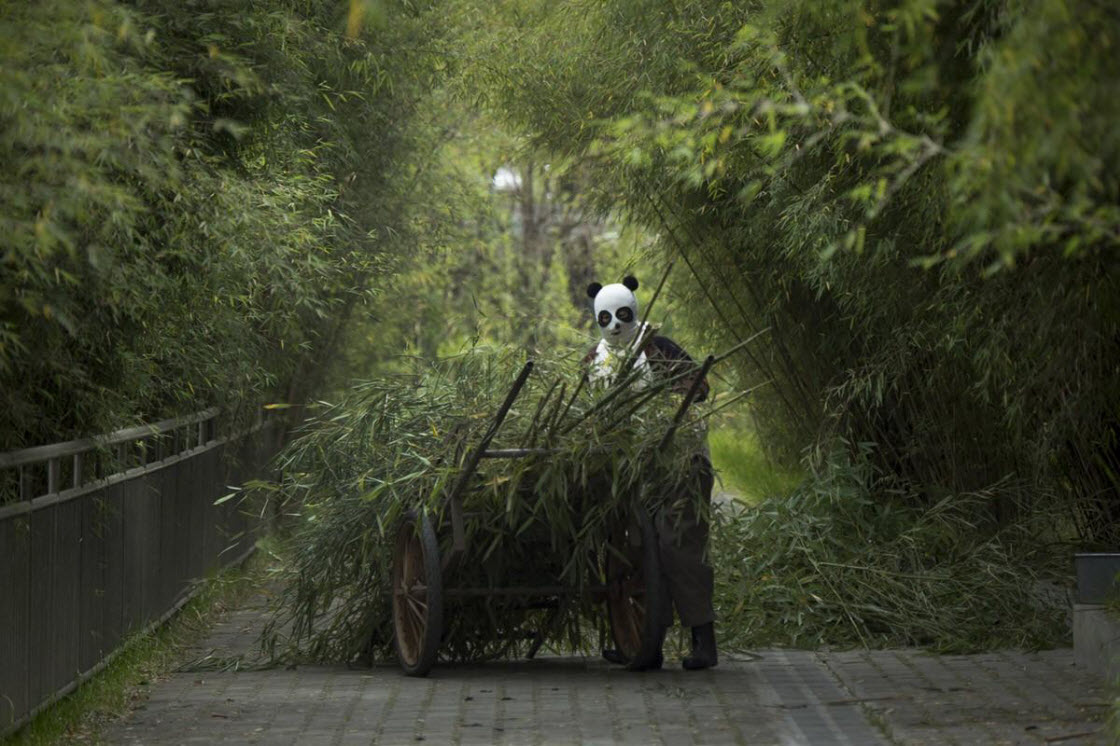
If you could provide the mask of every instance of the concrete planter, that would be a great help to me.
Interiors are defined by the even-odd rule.
[[[1120,591],[1120,587],[1116,586],[1116,579],[1120,571],[1120,553],[1079,553],[1074,555],[1078,590],[1078,602],[1084,604],[1103,604],[1112,592]]]
[[[1075,555],[1075,566],[1078,586],[1077,599],[1073,609],[1073,629],[1075,660],[1078,666],[1097,673],[1109,681],[1117,681],[1120,677],[1120,623],[1104,606],[1107,599],[1114,594],[1120,594],[1120,586],[1116,581],[1120,568],[1120,553],[1080,553]]]

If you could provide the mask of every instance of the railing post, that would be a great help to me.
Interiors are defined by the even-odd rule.
[[[83,457],[83,452],[74,453],[72,467],[73,474],[72,477],[72,485],[75,489],[81,487],[82,483]]]
[[[59,491],[60,471],[60,459],[56,457],[48,460],[48,485],[47,494],[54,494]]]

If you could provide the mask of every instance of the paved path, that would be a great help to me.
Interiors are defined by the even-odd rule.
[[[181,671],[152,686],[148,701],[104,734],[107,744],[238,743],[285,744],[651,744],[1086,744],[1107,743],[1103,728],[1108,692],[1100,682],[1074,668],[1071,650],[942,657],[911,650],[829,653],[771,650],[722,661],[716,670],[692,673],[674,669],[634,675],[594,659],[564,657],[475,665],[438,665],[427,679],[407,678],[393,665],[350,669],[344,666],[257,669],[245,664],[261,614],[251,603],[214,630]]]

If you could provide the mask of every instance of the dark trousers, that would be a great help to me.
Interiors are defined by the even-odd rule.
[[[700,626],[714,621],[713,595],[714,587],[713,570],[706,557],[710,529],[706,519],[709,508],[714,479],[711,463],[706,456],[698,455],[693,459],[691,471],[680,499],[670,501],[656,514],[655,523],[658,537],[662,570],[663,586],[672,602],[662,604],[662,623],[671,627],[674,606],[682,626],[687,627]],[[697,510],[698,502],[703,504],[703,515]]]

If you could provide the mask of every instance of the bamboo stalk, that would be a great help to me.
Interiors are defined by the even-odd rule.
[[[506,458],[518,458],[536,455],[550,455],[560,452],[560,449],[548,448],[512,448],[508,449],[490,449],[482,452],[481,458],[499,459]]]
[[[809,422],[813,421],[812,400],[809,384],[804,378],[802,370],[795,364],[786,339],[782,332],[781,319],[775,314],[770,314],[771,325],[775,332],[772,338],[774,347],[782,360],[787,378],[791,381],[792,387],[799,396],[801,405],[804,409],[803,413]],[[733,301],[745,323],[749,326],[755,326],[749,314],[735,293],[725,275],[717,270],[712,273],[720,280],[725,292]],[[761,309],[763,294],[755,278],[748,273],[742,273],[742,279],[756,307]],[[694,235],[694,239],[702,257],[714,268],[719,267],[719,263],[707,252],[703,249],[704,243]]]
[[[696,376],[698,380],[702,380],[708,369],[701,366],[700,370],[691,367],[668,377],[662,378],[642,389],[632,396],[622,398],[602,407],[603,412],[608,413],[612,410],[616,410],[634,402],[638,402],[622,415],[614,418],[610,421],[607,427],[612,427],[626,416],[634,413],[657,395],[680,381]],[[764,329],[722,353],[714,357],[711,367],[728,358],[745,347],[759,336],[765,333],[769,330]]]
[[[699,368],[682,366],[687,368],[677,373],[659,379],[643,388],[638,390],[631,396],[623,398],[613,403],[611,409],[618,409],[632,402],[641,400],[638,405],[633,406],[632,411],[635,412],[649,400],[680,382],[689,379],[697,374]],[[608,428],[614,425],[620,417],[608,424]]]
[[[453,537],[452,549],[444,558],[442,564],[445,571],[465,552],[465,531],[461,501],[461,497],[474,473],[485,451],[494,437],[523,387],[534,365],[533,360],[529,360],[522,369],[486,434],[472,452],[461,471],[460,476],[446,500],[450,506]]]
[[[637,403],[619,415],[610,420],[605,427],[608,431],[617,424],[636,412],[644,406],[651,400],[662,393],[665,387],[659,387],[651,391],[647,389],[643,390],[640,395],[625,400],[620,403],[619,407],[633,401],[637,400]]]
[[[555,380],[546,393],[540,400],[528,427],[526,437],[526,443],[527,447],[531,447],[535,441],[541,416],[553,394],[562,382],[558,379]]]
[[[550,432],[548,440],[551,440],[551,436],[555,434],[560,425],[566,417],[568,412],[589,380],[589,377],[586,371],[581,376],[578,384],[567,404],[557,418]]]
[[[564,402],[567,386],[567,382],[561,384],[560,389],[551,412],[545,417],[545,423],[542,428],[546,434],[550,433],[555,426],[556,419]]]
[[[745,391],[740,392],[727,401],[722,403],[718,406],[713,408],[701,415],[700,419],[706,419],[744,398],[750,395],[756,388],[760,388],[764,383]]]
[[[741,341],[742,338],[737,329],[726,316],[702,278],[698,270],[685,251],[683,244],[678,238],[675,232],[670,229],[662,211],[654,201],[652,197],[647,194],[647,199],[680,255],[684,260],[695,280],[726,329],[734,338]],[[795,407],[781,386],[777,386],[776,390],[787,411],[797,421],[799,425],[803,425],[803,413]],[[775,378],[770,367],[752,353],[748,352],[751,362],[757,369],[771,372],[770,379]]]
[[[735,353],[745,348],[748,344],[756,339],[760,336],[770,331],[770,327],[766,327],[744,340],[735,345],[725,352],[717,356],[715,360],[716,363],[720,362],[728,358]]]
[[[697,394],[706,374],[716,361],[715,356],[709,355],[705,360],[688,391],[677,412],[670,426],[658,446],[658,450],[663,451],[667,448],[687,410]]]
[[[651,310],[658,299],[661,291],[665,283],[675,264],[675,259],[670,261],[668,265],[662,274],[654,293],[647,307],[639,325],[640,328],[644,326],[648,320]]]
[[[627,376],[608,391],[606,395],[559,433],[561,435],[567,434],[584,420],[605,407],[609,403],[624,392],[628,390],[627,386],[641,374],[641,370],[632,370]]]

